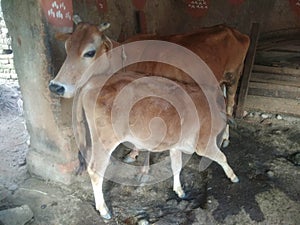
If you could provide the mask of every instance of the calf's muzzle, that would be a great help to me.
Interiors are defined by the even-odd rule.
[[[50,82],[49,87],[50,91],[60,96],[63,96],[65,92],[65,87],[61,85]]]

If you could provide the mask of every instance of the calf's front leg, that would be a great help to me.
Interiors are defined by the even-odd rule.
[[[96,208],[100,213],[103,218],[109,220],[107,219],[111,219],[111,214],[105,202],[102,189],[103,181],[103,176],[99,175],[99,173],[98,172],[93,170],[92,168],[88,167],[87,171],[88,171],[91,181],[93,189],[96,207]]]
[[[109,163],[110,158],[111,154],[115,148],[111,148],[108,150],[106,150],[102,147],[96,144],[95,144],[92,149],[92,156],[89,164],[87,170],[90,177],[93,189],[95,201],[96,208],[104,219],[111,219],[111,214],[105,202],[104,196],[103,193],[103,181],[106,169]]]

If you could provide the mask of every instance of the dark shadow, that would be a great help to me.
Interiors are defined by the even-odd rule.
[[[220,222],[230,215],[236,215],[243,209],[249,214],[251,219],[259,222],[264,220],[264,216],[255,198],[257,194],[265,192],[273,188],[278,188],[293,200],[299,200],[299,196],[293,192],[290,191],[286,182],[282,180],[274,178],[268,174],[270,170],[268,163],[281,157],[276,147],[269,143],[261,143],[259,135],[272,135],[272,129],[270,124],[270,134],[267,133],[268,129],[261,131],[261,127],[258,122],[257,128],[255,124],[248,124],[244,121],[239,121],[237,130],[231,129],[231,141],[229,147],[222,150],[226,155],[229,163],[241,181],[236,184],[231,183],[227,178],[220,166],[214,163],[211,167],[213,179],[208,181],[208,185],[211,189],[208,195],[211,195],[217,200],[219,204],[217,208],[213,213],[214,218]]]

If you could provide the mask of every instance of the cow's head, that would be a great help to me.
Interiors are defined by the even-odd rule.
[[[54,93],[62,97],[66,98],[70,98],[74,96],[76,83],[81,79],[84,73],[93,63],[99,56],[104,55],[112,47],[110,40],[102,33],[111,25],[108,23],[103,23],[98,26],[87,23],[83,23],[78,16],[74,16],[73,21],[77,25],[74,32],[69,34],[60,34],[56,36],[57,39],[65,41],[65,48],[67,56],[64,62],[55,79],[51,80],[49,85],[49,89]],[[103,68],[98,68],[102,71],[108,70],[108,62],[103,62],[103,65],[99,65],[100,67],[103,66]]]

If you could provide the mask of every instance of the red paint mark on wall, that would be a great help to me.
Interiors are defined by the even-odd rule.
[[[185,0],[186,5],[187,9],[187,12],[191,15],[195,17],[200,17],[204,16],[207,12],[209,7],[210,1],[211,0]]]
[[[59,27],[68,27],[72,28],[73,26],[72,18],[73,14],[73,9],[72,0],[40,0],[40,3],[47,21],[54,26]]]
[[[134,5],[137,10],[143,10],[145,6],[147,0],[132,0],[133,5]]]
[[[300,0],[289,0],[290,4],[291,7],[294,12],[299,16],[300,16]]]
[[[85,4],[86,3],[92,6],[96,6],[99,12],[102,13],[106,13],[108,9],[107,2],[107,0],[85,0]]]
[[[239,5],[245,2],[243,1],[245,0],[228,0],[230,4],[235,5]]]
[[[96,0],[96,5],[98,9],[98,11],[102,13],[106,13],[108,11],[107,2],[106,0]]]

